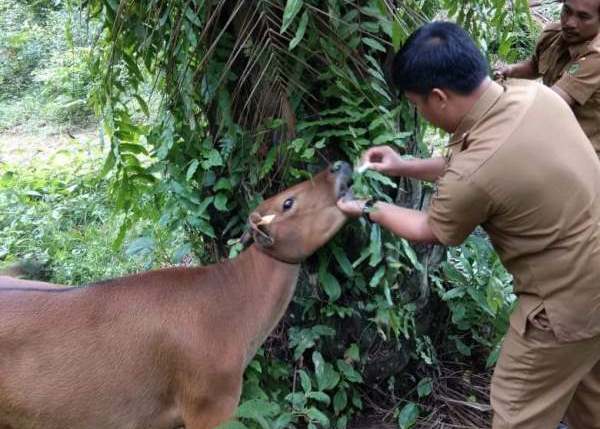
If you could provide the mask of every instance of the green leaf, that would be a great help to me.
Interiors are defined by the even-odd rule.
[[[143,154],[147,154],[146,150],[143,146],[139,144],[127,143],[120,143],[119,146],[119,151],[122,153]]]
[[[196,228],[201,232],[206,235],[212,238],[216,238],[216,235],[211,225],[203,219],[199,218],[192,218],[188,220],[192,226]]]
[[[467,345],[461,340],[457,337],[453,337],[457,349],[462,355],[467,356],[471,356],[471,348]]]
[[[346,415],[341,415],[337,420],[336,425],[336,429],[347,429],[348,425],[348,416]]]
[[[203,155],[204,160],[201,163],[203,169],[208,170],[213,167],[218,166],[223,166],[224,162],[220,154],[216,149],[213,148]]]
[[[135,256],[141,253],[153,252],[155,244],[153,239],[149,237],[140,237],[129,244],[124,252],[129,256]]]
[[[386,284],[384,287],[384,295],[386,299],[386,301],[390,307],[394,305],[393,300],[391,295],[391,291],[388,285]]]
[[[214,205],[216,209],[222,212],[224,212],[228,210],[227,205],[228,198],[226,194],[221,192],[216,195],[214,202]]]
[[[441,298],[443,301],[447,301],[451,300],[455,298],[462,298],[465,294],[465,289],[462,287],[459,287],[452,289],[444,293]]]
[[[190,243],[186,243],[179,247],[178,247],[174,253],[173,258],[173,262],[177,264],[181,263],[184,257],[192,252],[192,247]]]
[[[377,266],[381,261],[383,259],[382,255],[382,251],[381,230],[378,224],[372,224],[371,227],[370,241],[369,250],[371,257],[370,256],[369,266],[373,267]]]
[[[291,404],[293,409],[303,409],[306,405],[306,397],[304,393],[300,392],[294,392],[296,393],[291,393],[286,396],[285,399]]]
[[[248,429],[248,427],[242,423],[238,421],[231,421],[220,425],[215,429]]]
[[[324,403],[327,407],[331,402],[330,396],[323,392],[309,392],[307,395],[308,398],[314,399],[319,402]]]
[[[227,190],[232,191],[233,189],[232,185],[230,180],[226,178],[220,178],[217,182],[215,186],[213,188],[214,191]]]
[[[315,351],[312,356],[312,358],[315,368],[315,375],[317,379],[318,390],[323,391],[331,389],[335,387],[338,383],[340,379],[340,376],[338,372],[336,372],[331,364],[325,362],[322,356],[319,352]]]
[[[461,303],[459,303],[459,304],[453,307],[452,310],[452,322],[456,324],[463,320],[466,314],[466,306]]]
[[[202,24],[198,17],[190,7],[187,7],[185,11],[185,15],[187,19],[195,25],[202,28]]]
[[[302,40],[304,36],[306,29],[308,21],[309,16],[307,11],[305,11],[302,16],[297,30],[294,38],[290,41],[289,46],[289,51],[293,50]]]
[[[342,248],[336,245],[332,245],[332,252],[336,260],[343,272],[347,277],[352,277],[353,271],[352,265],[345,252]]]
[[[422,265],[419,261],[416,253],[408,241],[404,239],[401,239],[401,242],[403,250],[405,254],[408,258],[413,266],[419,271],[423,271],[423,269],[424,269]]]
[[[187,170],[186,176],[186,180],[188,181],[192,178],[196,171],[200,163],[197,159],[194,159],[190,164]]]
[[[149,109],[147,104],[141,96],[137,94],[133,94],[133,95],[138,102],[138,103],[140,106],[140,107],[146,116],[149,116]]]
[[[381,266],[376,272],[371,279],[369,283],[369,287],[374,287],[378,286],[378,285],[384,276],[385,274],[385,266]]]
[[[319,279],[321,283],[324,287],[324,289],[327,294],[329,298],[330,302],[335,302],[341,295],[341,287],[337,279],[333,275],[328,272],[324,270],[319,270]]]
[[[307,410],[306,415],[312,420],[318,422],[318,423],[326,428],[328,428],[330,424],[329,419],[325,414],[316,408],[312,407]]]
[[[304,370],[300,370],[299,373],[301,384],[303,389],[305,393],[311,392],[312,389],[310,377],[308,375]]]
[[[411,429],[416,423],[420,413],[417,405],[411,402],[404,406],[399,414],[398,423],[401,429]]]
[[[501,349],[500,344],[498,344],[490,354],[486,360],[486,368],[489,368],[493,367],[496,363],[498,359]]]
[[[269,173],[275,163],[277,151],[277,146],[273,146],[269,151],[260,171],[259,176],[261,179]]]
[[[386,49],[381,43],[374,39],[364,37],[366,38],[362,38],[363,43],[364,43],[374,49],[380,51],[384,53],[386,52]]]
[[[336,393],[334,397],[333,403],[334,407],[334,411],[336,415],[339,415],[341,411],[343,411],[346,407],[348,403],[348,399],[347,394],[345,389],[339,389]]]
[[[397,52],[400,48],[402,42],[402,38],[403,32],[401,27],[399,23],[396,19],[392,19],[392,44],[395,52]]]
[[[301,9],[303,4],[303,0],[287,0],[286,6],[284,10],[282,25],[280,31],[282,35],[287,29]]]
[[[208,197],[204,199],[203,199],[194,213],[198,216],[202,216],[205,212],[209,205],[213,202],[214,198],[215,197]]]
[[[258,423],[262,429],[272,429],[267,419],[275,416],[280,411],[280,407],[266,400],[249,400],[242,403],[238,408],[236,413],[236,417],[250,419]]]
[[[426,377],[426,378],[421,379],[417,386],[417,390],[419,398],[422,398],[428,396],[432,393],[433,385],[432,379],[430,377]]]
[[[361,375],[348,363],[342,360],[337,360],[337,366],[340,371],[344,375],[345,379],[353,383],[362,383],[363,380]]]
[[[293,415],[290,413],[285,413],[283,414],[282,414],[274,421],[272,429],[286,429],[290,427],[293,419]]]
[[[346,351],[344,355],[347,360],[352,360],[350,361],[358,362],[360,359],[360,351],[358,345],[354,342]]]

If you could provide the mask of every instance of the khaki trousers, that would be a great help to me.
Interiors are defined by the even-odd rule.
[[[559,343],[549,326],[530,320],[524,337],[511,327],[504,341],[498,362],[494,371],[491,390],[491,402],[494,414],[492,429],[556,429],[563,416],[570,429],[600,429],[600,337],[572,343]]]

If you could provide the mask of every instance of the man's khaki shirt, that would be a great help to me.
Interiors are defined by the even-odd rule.
[[[435,236],[444,245],[459,245],[479,224],[486,230],[504,265],[513,276],[519,303],[511,318],[511,325],[523,335],[525,331],[527,318],[545,309],[552,328],[559,341],[566,342],[584,339],[600,334],[600,163],[571,110],[558,94],[537,82],[522,80],[510,80],[505,87],[493,82],[463,120],[450,141],[446,169],[439,181],[429,211],[429,223]]]
[[[537,44],[532,61],[537,70],[538,74],[542,76],[544,84],[551,86],[555,85],[573,98],[577,102],[572,108],[581,126],[595,148],[596,153],[600,156],[600,34],[590,41],[574,45],[569,45],[563,40],[560,23],[554,23],[546,26]]]

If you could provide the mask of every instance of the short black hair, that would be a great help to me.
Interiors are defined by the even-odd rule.
[[[408,91],[423,95],[427,95],[435,88],[451,90],[463,95],[469,94],[478,87],[488,74],[489,66],[484,56],[464,29],[454,23],[438,21],[427,24],[419,28],[409,37],[395,57],[392,68],[392,79],[397,90],[401,93]]]

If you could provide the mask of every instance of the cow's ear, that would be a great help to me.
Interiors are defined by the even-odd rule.
[[[255,242],[259,245],[264,248],[272,247],[274,244],[274,238],[270,235],[268,230],[268,226],[272,221],[274,219],[274,215],[265,216],[261,216],[258,212],[253,212],[249,217],[249,221],[250,231]]]

